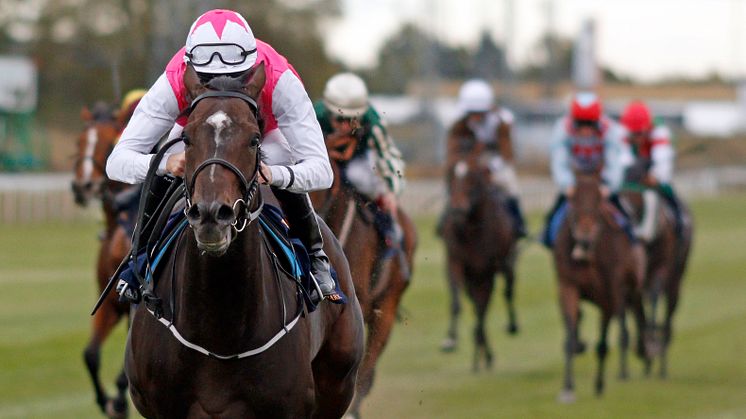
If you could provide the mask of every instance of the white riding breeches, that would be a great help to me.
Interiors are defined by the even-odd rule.
[[[381,176],[377,171],[374,153],[371,149],[364,154],[348,161],[345,173],[348,181],[354,186],[357,191],[372,200],[376,199],[381,195],[387,192],[387,188],[385,183]]]
[[[660,197],[656,191],[650,190],[645,190],[643,193],[643,211],[641,219],[639,223],[635,228],[636,235],[642,240],[646,242],[650,242],[655,239],[657,231],[658,221],[658,210],[660,203]]]
[[[501,156],[495,153],[487,153],[482,157],[489,168],[491,175],[491,181],[505,190],[511,196],[517,196],[519,192],[517,177],[513,166],[505,161]]]

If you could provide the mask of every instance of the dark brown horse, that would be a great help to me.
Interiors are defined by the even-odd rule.
[[[485,331],[485,318],[494,287],[496,274],[502,273],[505,279],[504,295],[508,312],[508,333],[515,334],[518,330],[513,300],[515,276],[514,267],[518,253],[517,244],[518,237],[513,227],[512,219],[504,203],[505,195],[490,179],[489,169],[474,158],[457,162],[449,175],[449,200],[443,221],[442,236],[446,244],[448,277],[450,296],[450,325],[441,349],[445,351],[452,351],[456,348],[458,335],[457,330],[460,311],[460,291],[463,286],[474,305],[477,323],[474,330],[475,350],[472,369],[477,372],[482,360],[487,368],[491,368],[493,356]]]
[[[674,212],[670,205],[658,205],[655,216],[657,223],[654,236],[645,246],[648,262],[644,285],[646,300],[647,325],[646,332],[653,344],[650,354],[659,358],[659,373],[661,378],[667,377],[667,352],[672,336],[672,327],[673,317],[679,300],[681,284],[687,263],[692,241],[693,229],[689,209],[682,203],[678,203],[682,214],[682,225],[678,234]],[[638,221],[642,218],[644,207],[643,193],[659,193],[644,186],[647,164],[643,159],[639,159],[627,172],[626,183],[623,194],[624,201],[629,204],[633,218]],[[665,319],[662,326],[657,323],[658,313],[658,302],[662,295],[666,298]],[[647,363],[646,373],[650,374],[650,363]],[[661,195],[660,202],[666,202]]]
[[[114,199],[115,194],[123,189],[125,185],[108,179],[105,172],[106,161],[118,138],[120,126],[107,106],[103,104],[97,104],[91,112],[85,107],[80,114],[87,126],[79,137],[75,167],[75,177],[72,183],[72,189],[77,203],[83,207],[93,198],[100,198],[105,222],[105,228],[100,237],[101,241],[97,257],[96,276],[99,293],[104,288],[120,262],[128,254],[130,247],[129,237],[117,221],[118,214],[115,208]],[[100,350],[103,343],[119,321],[129,313],[129,304],[119,302],[116,294],[111,293],[94,316],[92,322],[92,335],[84,351],[84,360],[93,384],[97,403],[103,412],[110,417],[125,417],[127,412],[127,380],[123,369],[116,381],[118,391],[116,397],[112,399],[107,396],[100,379]]]
[[[382,260],[383,253],[387,250],[382,246],[383,239],[373,224],[374,213],[370,206],[375,204],[364,199],[342,180],[339,163],[332,158],[331,162],[334,173],[334,183],[330,189],[312,193],[311,197],[315,207],[337,237],[350,264],[350,269],[367,328],[366,351],[358,375],[358,381],[355,397],[349,411],[350,417],[360,417],[360,409],[362,401],[369,393],[373,384],[376,364],[387,344],[395,321],[402,296],[410,281],[417,238],[415,226],[406,213],[399,207],[398,212],[398,220],[404,234],[403,255]]]
[[[615,316],[620,320],[621,377],[627,377],[626,357],[629,341],[624,312],[628,306],[633,308],[640,335],[638,342],[638,354],[644,355],[642,332],[645,323],[641,296],[645,262],[643,247],[632,242],[615,219],[617,211],[609,201],[602,196],[599,172],[589,173],[575,173],[576,185],[574,194],[568,199],[567,215],[559,231],[553,250],[554,259],[559,288],[559,300],[566,333],[564,349],[565,355],[565,368],[563,389],[558,400],[567,403],[575,401],[572,361],[578,347],[578,319],[581,300],[586,300],[599,307],[601,314],[599,341],[596,348],[598,367],[595,382],[595,393],[601,395],[604,388],[605,359],[608,351],[607,333],[610,320]]]
[[[150,418],[188,417],[193,418],[333,418],[342,416],[352,400],[358,366],[363,353],[363,320],[343,251],[322,221],[325,249],[338,275],[342,291],[350,298],[347,304],[339,305],[324,302],[312,313],[304,313],[294,279],[277,267],[258,222],[253,222],[263,202],[258,186],[260,130],[257,122],[255,101],[265,82],[264,64],[260,64],[239,78],[219,77],[209,82],[209,89],[201,84],[193,68],[188,67],[184,79],[189,96],[194,99],[185,130],[186,156],[187,216],[190,226],[175,241],[175,250],[165,260],[165,267],[155,281],[155,292],[164,302],[160,321],[148,311],[147,304],[140,304],[134,314],[127,345],[125,366],[134,404],[143,415]]]

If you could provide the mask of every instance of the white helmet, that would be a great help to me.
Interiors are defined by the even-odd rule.
[[[247,70],[253,66],[257,58],[256,40],[247,22],[239,13],[229,10],[215,9],[202,14],[192,25],[185,46],[186,52],[184,60],[192,65],[197,72],[216,74],[238,73]]]
[[[464,83],[460,89],[458,97],[458,106],[463,113],[478,112],[487,112],[493,109],[494,101],[494,96],[492,88],[488,83],[481,79],[472,79]]]
[[[344,117],[355,118],[362,116],[367,110],[369,106],[368,101],[368,92],[364,81],[359,76],[349,72],[336,74],[327,81],[323,94],[323,104],[333,113]]]

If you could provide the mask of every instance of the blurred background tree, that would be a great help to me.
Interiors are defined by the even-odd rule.
[[[338,0],[254,0],[250,2],[234,0],[215,1],[195,0],[0,0],[0,53],[25,55],[33,59],[39,68],[39,113],[43,122],[55,125],[77,124],[77,114],[82,104],[90,104],[97,100],[117,101],[122,92],[135,87],[147,87],[156,79],[172,56],[183,44],[190,24],[201,13],[211,8],[230,8],[238,11],[246,17],[257,37],[268,42],[289,58],[301,75],[312,97],[320,93],[327,78],[340,68],[326,57],[318,28],[322,19],[339,14]]]

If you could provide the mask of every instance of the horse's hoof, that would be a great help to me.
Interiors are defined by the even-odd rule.
[[[106,416],[111,419],[126,419],[128,416],[128,409],[127,402],[120,400],[111,399],[107,401],[105,411],[106,409]]]
[[[457,342],[455,339],[451,338],[447,338],[442,341],[442,342],[440,346],[441,351],[447,353],[449,353],[454,352],[457,346]]]
[[[575,394],[573,390],[562,390],[558,396],[557,401],[562,404],[571,404],[576,402],[576,398]]]
[[[509,324],[507,330],[508,334],[514,336],[518,334],[519,330],[519,328],[517,324]]]
[[[619,373],[618,378],[619,381],[626,381],[629,379],[629,375],[627,371],[624,371]]]
[[[575,355],[576,354],[582,354],[586,352],[587,346],[585,342],[579,339],[576,342],[574,350]]]

